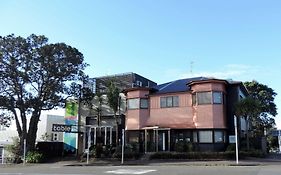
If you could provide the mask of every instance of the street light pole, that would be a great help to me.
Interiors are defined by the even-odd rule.
[[[235,133],[235,137],[236,151],[236,164],[239,164],[238,151],[238,138],[237,123],[237,118],[234,114],[234,119]]]
[[[88,138],[87,151],[87,164],[89,164],[89,156],[90,152],[91,140],[91,127],[89,127],[88,132]]]
[[[25,165],[26,159],[26,139],[24,139],[23,150],[23,165]]]

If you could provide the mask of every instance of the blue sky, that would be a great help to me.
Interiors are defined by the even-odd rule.
[[[63,42],[76,48],[84,54],[85,61],[91,65],[85,72],[92,77],[127,72],[136,72],[157,82],[162,83],[181,78],[196,76],[212,76],[218,78],[230,78],[235,80],[250,81],[254,79],[272,88],[279,94],[276,98],[277,107],[281,109],[281,85],[280,81],[281,73],[281,0],[268,0],[264,1],[254,0],[237,0],[233,1],[217,0],[130,0],[126,1],[122,0],[98,0],[50,0],[46,1],[40,0],[36,1],[24,0],[10,0],[1,2],[0,9],[1,22],[0,27],[0,35],[4,36],[12,33],[26,37],[33,33],[47,36],[50,42]],[[277,126],[281,129],[281,110],[278,110],[279,115],[276,119]]]

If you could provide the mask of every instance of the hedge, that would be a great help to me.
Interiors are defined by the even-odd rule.
[[[150,156],[150,159],[182,159],[201,160],[218,160],[231,159],[235,159],[235,152],[233,151],[227,151],[225,152],[188,152],[184,153],[174,152],[159,152],[155,153]],[[255,151],[250,151],[244,152],[246,151],[240,151],[239,154],[239,158],[254,157],[258,157],[260,158],[265,157],[265,154],[260,151],[254,150]]]

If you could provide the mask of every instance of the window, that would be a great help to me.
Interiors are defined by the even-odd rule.
[[[173,96],[173,105],[174,107],[178,107],[179,105],[179,97],[177,96]]]
[[[166,105],[167,103],[167,107],[173,107],[173,97],[172,96],[170,97],[166,97],[166,103],[167,101]]]
[[[215,143],[220,143],[224,142],[224,132],[222,131],[214,131],[214,139]]]
[[[212,143],[213,141],[213,132],[211,131],[199,131],[199,142],[202,143]]]
[[[197,131],[193,131],[193,142],[196,143],[198,142],[198,135]]]
[[[166,98],[164,97],[160,97],[160,107],[163,108],[167,107],[167,105]]]
[[[140,108],[143,109],[147,109],[148,107],[148,99],[140,99]]]
[[[197,95],[198,105],[203,104],[211,104],[212,102],[212,93],[210,92],[198,92]]]
[[[197,102],[196,97],[196,93],[195,93],[193,94],[192,95],[192,105],[196,105]]]
[[[139,109],[140,99],[136,98],[134,99],[128,99],[128,109]]]
[[[216,104],[222,104],[222,100],[223,102],[222,97],[222,92],[213,92],[213,103]]]
[[[212,104],[223,104],[224,99],[222,98],[224,97],[222,92],[217,92],[219,91],[213,92],[209,91],[211,92],[198,92],[194,94],[192,94],[192,105],[195,105],[199,104],[197,105]]]
[[[136,85],[140,87],[142,87],[142,82],[140,81],[136,81]]]
[[[161,108],[172,107],[178,107],[179,105],[179,97],[177,96],[169,96],[167,97],[160,97],[160,106]]]

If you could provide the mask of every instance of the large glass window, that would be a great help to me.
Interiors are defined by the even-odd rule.
[[[223,102],[222,97],[222,92],[213,92],[213,103],[216,104],[222,104],[222,100]]]
[[[215,143],[220,143],[224,142],[224,132],[222,131],[214,131],[214,137]]]
[[[211,104],[212,102],[212,93],[210,92],[198,92],[197,95],[198,105],[203,104]]]
[[[179,97],[177,96],[169,96],[167,97],[160,97],[160,106],[161,108],[172,107],[178,107],[179,105]]]
[[[202,143],[212,143],[213,141],[212,142],[213,138],[213,132],[211,131],[199,131],[199,142]]]
[[[140,99],[136,98],[134,99],[128,99],[128,109],[139,109],[140,100],[139,102]]]
[[[143,109],[147,109],[148,107],[148,99],[140,99],[140,108]]]
[[[222,92],[213,92],[209,91],[211,92],[198,92],[194,94],[192,94],[192,104],[195,105],[214,104],[223,104],[223,97],[224,97]]]

